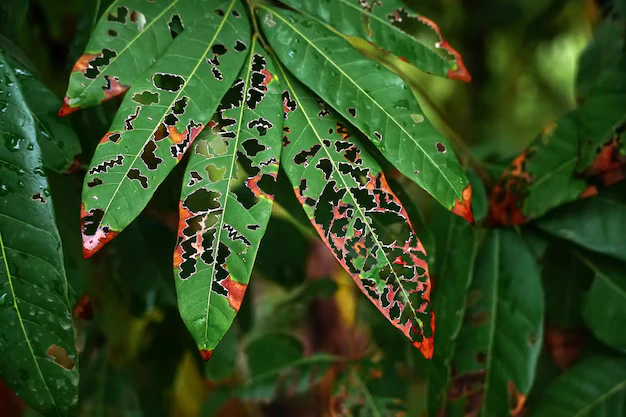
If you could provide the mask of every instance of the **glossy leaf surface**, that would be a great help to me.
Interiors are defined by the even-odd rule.
[[[467,82],[472,80],[464,64],[461,55],[449,45],[434,22],[410,10],[399,0],[385,0],[371,3],[354,0],[338,0],[330,2],[322,2],[318,0],[285,0],[284,3],[296,9],[312,15],[331,25],[346,35],[360,37],[390,52],[413,65],[430,74],[461,80]]]
[[[213,129],[217,134],[203,135],[202,139],[197,141],[186,169],[180,203],[178,243],[174,256],[175,276],[181,315],[204,356],[209,356],[231,325],[245,294],[260,242],[270,217],[273,201],[271,187],[277,176],[280,156],[283,121],[281,91],[273,66],[261,46],[254,42],[254,47],[238,78],[225,96],[218,110],[217,124]]]
[[[126,92],[146,69],[150,67],[164,52],[177,36],[196,19],[202,20],[207,18],[205,13],[214,11],[218,3],[199,0],[169,0],[157,1],[135,0],[115,0],[104,13],[96,26],[83,54],[74,65],[70,78],[64,104],[60,114],[65,115],[84,107],[93,106]]]
[[[547,388],[540,398],[536,409],[529,413],[529,417],[595,417],[623,415],[626,405],[626,359],[622,358],[603,356],[593,356],[576,365],[572,369],[561,376]]]
[[[458,336],[451,369],[455,370],[447,395],[447,416],[464,416],[473,412],[480,416],[504,416],[520,411],[533,384],[535,367],[542,345],[544,305],[539,267],[520,235],[510,230],[493,229],[489,234],[479,253],[470,290],[467,295],[464,322]]]
[[[585,297],[582,315],[588,327],[596,337],[607,345],[619,351],[626,352],[626,335],[623,325],[626,320],[626,265],[608,258],[599,256],[590,256],[585,254],[581,256],[586,265],[593,270],[596,276],[595,280]]]
[[[420,349],[425,357],[431,358],[433,353],[434,319],[430,304],[430,282],[425,250],[413,230],[405,209],[389,187],[381,168],[351,134],[345,122],[293,78],[281,70],[287,89],[282,95],[285,112],[285,136],[283,140],[283,166],[306,213],[320,236],[365,295],[372,301],[384,316]]]
[[[0,371],[0,377],[25,401],[34,409],[46,416],[68,416],[77,402],[78,374],[77,358],[60,239],[55,223],[48,185],[43,169],[35,122],[19,89],[16,76],[0,53],[0,105],[6,106],[0,117],[0,136],[4,142],[0,148],[0,256],[2,260],[0,271]]]
[[[366,135],[393,165],[432,195],[445,207],[468,220],[473,221],[471,209],[471,186],[450,146],[425,117],[410,89],[399,77],[383,66],[366,58],[353,48],[347,41],[320,24],[288,11],[263,7],[259,12],[262,28],[277,55],[290,72]]]
[[[232,85],[247,55],[250,37],[250,29],[239,0],[221,2],[218,12],[210,11],[201,26],[185,31],[179,35],[160,59],[134,83],[116,115],[110,130],[102,139],[96,151],[84,183],[82,219],[83,247],[85,256],[90,256],[126,227],[143,209],[159,185],[183,156],[215,111],[222,97]]]
[[[436,244],[438,251],[438,258],[432,273],[432,278],[434,283],[433,298],[433,306],[437,319],[437,337],[435,341],[435,352],[433,360],[433,369],[429,376],[429,413],[435,416],[445,401],[445,392],[450,380],[450,364],[455,350],[456,340],[462,325],[466,306],[466,298],[474,272],[474,266],[478,252],[479,238],[476,230],[466,222],[441,209],[433,213],[430,225],[436,238]]]
[[[575,243],[590,250],[617,258],[626,261],[626,216],[626,184],[618,184],[601,192],[598,196],[576,202],[558,209],[537,221],[537,225],[544,231]]]

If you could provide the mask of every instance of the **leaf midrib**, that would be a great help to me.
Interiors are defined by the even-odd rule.
[[[2,234],[0,231],[0,247],[4,265],[13,301],[13,306],[16,310],[18,321],[28,347],[28,350],[31,355],[37,371],[49,397],[56,410],[57,415],[61,415],[60,410],[47,384],[37,360],[23,321],[18,305],[18,298],[16,295],[11,274],[7,260],[5,246],[2,238]]]
[[[215,278],[217,260],[220,241],[226,214],[226,208],[229,200],[228,195],[229,194],[233,177],[233,173],[237,158],[237,150],[239,146],[241,130],[243,123],[243,114],[246,106],[245,99],[250,85],[251,67],[254,54],[254,48],[257,38],[253,38],[251,44],[244,88],[236,133],[236,139],[233,147],[234,151],[232,155],[230,168],[228,174],[228,178],[225,193],[224,204],[222,210],[222,215],[218,223],[219,227],[216,236],[214,246],[214,254],[213,261],[211,265],[211,278],[209,282],[209,288],[206,309],[207,313],[204,339],[204,348],[207,349],[208,339],[209,319],[210,303],[212,291],[212,284]],[[230,7],[226,14],[230,14]],[[234,0],[231,4],[231,9],[234,4]]]
[[[204,62],[204,58],[217,38],[230,14],[230,10],[234,7],[236,0],[232,0],[227,12],[224,16],[211,41],[207,45],[207,47],[196,65],[172,100],[170,104],[167,108],[170,108],[175,103],[186,88],[189,81],[192,79],[200,65]],[[133,159],[121,180],[113,193],[109,202],[104,210],[104,214],[99,226],[104,225],[104,220],[109,212],[109,209],[114,200],[115,200],[121,186],[127,179],[128,174],[133,167],[140,156],[142,151],[150,140],[150,135],[148,135],[146,140]],[[163,115],[152,130],[152,134],[155,131],[167,115],[167,110],[165,110]]]
[[[366,92],[358,84],[321,50],[316,47],[314,43],[294,26],[274,10],[269,8],[266,6],[259,7],[265,9],[270,13],[276,16],[301,37],[313,48],[337,69],[348,80],[366,97],[373,103],[387,116],[389,120],[392,120],[405,135],[417,146],[424,156],[430,163],[442,176],[459,199],[463,200],[462,193],[458,193],[453,184],[445,173],[440,168],[420,144],[416,141],[412,135],[407,132],[405,128],[376,101]]]
[[[367,217],[365,215],[358,203],[356,198],[351,191],[344,179],[343,176],[338,174],[338,175],[346,190],[355,203],[356,208],[360,214],[375,243],[380,249],[390,270],[393,274],[396,283],[402,292],[410,309],[413,314],[414,320],[418,321],[418,316],[406,290],[400,281],[390,261],[389,260],[382,244],[372,229]],[[302,104],[294,90],[281,64],[277,62],[277,64],[287,84],[299,106],[308,123],[317,138],[319,143],[326,154],[332,165],[335,173],[340,172],[334,160],[323,143],[323,141],[316,130]]]

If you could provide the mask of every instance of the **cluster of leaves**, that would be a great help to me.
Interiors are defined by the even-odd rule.
[[[626,317],[625,188],[626,54],[624,46],[624,9],[618,7],[607,16],[582,57],[577,82],[579,105],[542,133],[511,165],[492,188],[459,164],[450,144],[436,131],[416,101],[408,84],[386,65],[398,58],[432,75],[469,82],[471,78],[458,52],[445,41],[435,23],[405,7],[401,0],[351,1],[283,0],[281,5],[233,0],[117,0],[94,12],[92,35],[72,71],[63,103],[43,85],[19,50],[3,39],[0,54],[0,131],[6,147],[0,149],[0,243],[3,266],[0,276],[0,377],[29,407],[46,416],[93,415],[96,410],[124,415],[155,414],[163,404],[150,399],[154,392],[169,391],[173,415],[249,415],[280,400],[288,414],[291,399],[327,398],[319,414],[391,416],[410,409],[411,387],[421,387],[426,372],[429,415],[543,416],[618,415],[626,402],[626,340],[619,326]],[[409,197],[416,183],[441,204],[425,223]],[[74,130],[103,133],[88,166],[81,166],[81,144]],[[385,63],[371,60],[354,47],[364,40],[385,54]],[[178,218],[168,218],[161,206],[176,192]],[[351,279],[372,304],[361,305],[345,284]],[[304,283],[272,283],[284,276],[306,276]],[[252,274],[260,289],[244,299]],[[370,323],[370,333],[355,323],[356,312]],[[306,315],[316,311],[323,323],[307,322]],[[163,346],[172,360],[162,369]],[[209,361],[200,375],[197,356]],[[182,330],[176,308],[194,341]],[[196,344],[200,355],[191,355],[188,346]],[[84,153],[90,155],[93,144],[83,143]],[[275,254],[294,252],[292,261]]]

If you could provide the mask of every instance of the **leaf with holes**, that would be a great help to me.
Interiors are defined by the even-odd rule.
[[[195,30],[188,30],[179,35],[160,59],[134,83],[116,115],[110,130],[101,140],[84,181],[82,217],[83,250],[86,257],[90,256],[126,227],[143,209],[159,185],[183,156],[215,111],[222,97],[228,90],[246,58],[250,37],[250,29],[239,0],[230,0],[220,3],[219,13],[213,13]]]
[[[258,11],[263,30],[279,58],[292,74],[312,90],[361,131],[366,134],[388,160],[399,170],[418,184],[439,201],[443,206],[468,220],[473,221],[471,206],[471,186],[450,146],[425,117],[410,89],[400,78],[380,64],[367,59],[352,47],[347,41],[321,25],[289,11],[268,8],[264,6]]]
[[[430,305],[430,284],[425,250],[413,230],[405,209],[389,187],[380,167],[375,161],[350,133],[346,123],[340,119],[316,97],[281,69],[287,90],[283,93],[283,104],[285,111],[283,166],[306,213],[320,236],[362,291],[376,306],[385,317],[419,348],[425,357],[430,358],[433,352],[434,320]]]
[[[562,375],[555,381],[541,394],[537,407],[528,414],[529,417],[578,417],[617,416],[622,415],[626,406],[626,359],[622,357],[598,356],[593,356],[584,360]]]
[[[252,52],[238,77],[219,106],[214,135],[205,135],[196,143],[187,166],[181,196],[179,212],[178,244],[174,256],[174,268],[181,316],[205,358],[209,357],[230,326],[241,305],[260,243],[270,217],[273,201],[272,185],[277,177],[281,149],[282,127],[282,104],[278,80],[266,53],[257,42],[253,41]]]
[[[146,69],[150,67],[166,50],[175,38],[182,33],[184,28],[197,21],[206,19],[211,20],[213,11],[224,5],[213,7],[203,0],[171,0],[157,1],[135,0],[116,0],[104,13],[96,26],[83,54],[73,66],[65,99],[59,115],[66,115],[78,109],[96,105],[126,92]]]
[[[568,113],[543,131],[522,154],[517,157],[505,171],[492,192],[490,205],[491,219],[493,223],[505,225],[521,224],[541,216],[550,210],[568,202],[597,194],[599,189],[619,182],[626,176],[626,157],[625,153],[626,133],[626,78],[622,76],[626,70],[626,57],[620,63],[621,71],[607,71],[596,82],[593,91],[578,108]]]
[[[20,91],[15,74],[0,52],[0,104],[6,108],[0,115],[0,135],[7,145],[0,148],[0,255],[2,262],[0,275],[0,377],[25,401],[34,409],[46,416],[68,416],[77,402],[78,378],[77,355],[70,311],[60,238],[55,223],[48,185],[43,169],[35,122]]]
[[[626,352],[626,332],[624,332],[623,324],[626,320],[626,268],[624,264],[609,258],[590,254],[581,255],[583,261],[595,274],[595,280],[585,297],[582,315],[591,332],[600,340],[607,345],[622,352]]]
[[[338,0],[330,2],[321,2],[317,0],[283,0],[285,4],[314,16],[329,24],[346,35],[364,38],[375,45],[392,53],[404,61],[409,63],[430,74],[471,82],[471,77],[464,64],[461,55],[447,43],[438,27],[433,21],[410,10],[399,0],[368,1],[346,0]]]
[[[479,243],[479,234],[466,222],[440,208],[432,214],[430,225],[436,238],[438,254],[437,261],[432,272],[432,278],[434,282],[433,301],[434,310],[437,318],[437,337],[435,341],[435,350],[428,388],[429,401],[428,402],[430,415],[435,416],[445,401],[445,392],[450,380],[450,364],[455,348],[456,340],[462,325],[466,304],[466,297],[474,272],[474,267],[477,255]]]
[[[490,231],[477,259],[474,275],[466,301],[466,308],[463,325],[458,336],[451,366],[454,372],[451,376],[451,384],[448,389],[445,407],[448,416],[463,416],[474,413],[481,416],[498,416],[515,415],[523,406],[534,379],[534,371],[542,344],[544,304],[539,267],[521,236],[510,230],[495,229]]]

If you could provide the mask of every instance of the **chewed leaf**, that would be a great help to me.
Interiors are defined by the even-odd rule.
[[[426,359],[433,356],[434,319],[430,304],[430,284],[425,250],[413,230],[405,209],[389,187],[380,167],[375,161],[350,133],[345,122],[339,118],[316,97],[299,84],[292,76],[281,71],[288,88],[282,95],[285,114],[283,166],[306,213],[320,236],[365,295],[372,301],[384,316],[420,349]]]
[[[344,39],[320,24],[288,11],[264,7],[259,12],[262,28],[280,60],[294,76],[330,105],[347,120],[365,134],[389,161],[401,172],[422,187],[448,209],[471,222],[473,218],[471,207],[471,186],[450,146],[425,117],[411,90],[401,78],[383,66],[366,58],[358,52]]]
[[[247,55],[246,49],[250,39],[249,23],[240,17],[244,15],[239,0],[229,0],[219,4],[221,13],[211,13],[198,30],[186,31],[179,35],[160,59],[136,82],[125,98],[108,132],[102,139],[97,148],[84,182],[82,220],[83,249],[86,257],[90,256],[121,231],[141,212],[159,185],[183,156],[214,113],[222,97],[229,89]]]
[[[425,17],[415,13],[406,7],[401,0],[370,1],[338,0],[330,2],[321,2],[317,0],[283,0],[284,3],[298,10],[311,14],[329,24],[346,35],[364,38],[375,45],[389,51],[403,60],[430,74],[456,79],[467,82],[471,82],[471,77],[464,64],[461,55],[449,45],[436,24]]]
[[[41,150],[37,142],[36,124],[20,90],[16,75],[0,51],[0,105],[3,109],[0,113],[0,136],[6,141],[0,149],[0,282],[0,378],[23,400],[36,411],[47,416],[60,416],[71,415],[78,399],[78,361],[67,293],[67,284],[59,235],[55,222],[49,187],[42,165]],[[5,410],[3,401],[0,406],[3,416]]]
[[[65,115],[82,108],[95,105],[124,93],[144,71],[154,63],[184,28],[195,20],[207,18],[214,8],[209,6],[205,0],[173,0],[157,1],[135,0],[116,0],[104,13],[96,26],[83,54],[75,64],[72,71],[64,103],[59,115]]]
[[[258,248],[270,217],[273,200],[271,188],[277,176],[281,149],[282,125],[282,104],[278,80],[264,50],[253,41],[252,51],[238,78],[227,93],[218,109],[218,117],[212,133],[207,129],[196,142],[186,170],[181,196],[177,247],[174,256],[174,266],[181,317],[192,334],[204,358],[208,359],[214,349],[231,325],[239,309],[247,287]]]

